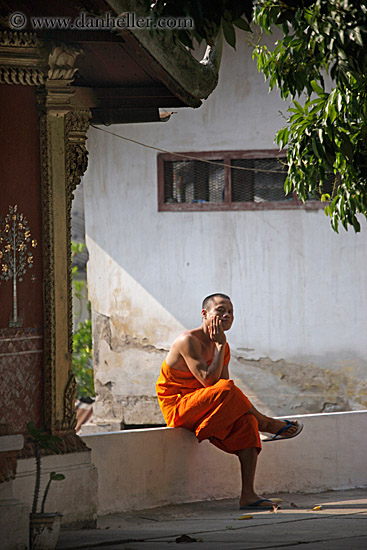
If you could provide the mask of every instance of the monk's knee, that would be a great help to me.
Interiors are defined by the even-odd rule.
[[[220,379],[215,385],[219,392],[224,395],[228,398],[235,398],[240,399],[246,402],[249,408],[252,405],[241,389],[237,387],[231,379]]]
[[[250,401],[240,388],[236,387],[238,386],[233,385],[233,393],[236,397],[236,399],[241,401],[246,409],[248,410],[252,407],[252,403]]]
[[[245,412],[252,407],[251,403],[241,390],[234,384],[233,380],[227,379],[221,379],[212,387],[216,389],[215,390],[218,399],[223,402],[226,401],[235,401],[242,404]]]

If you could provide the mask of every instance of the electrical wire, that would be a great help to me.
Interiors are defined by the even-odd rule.
[[[250,168],[235,166],[219,162],[213,161],[206,159],[195,157],[182,153],[173,152],[152,146],[136,140],[122,136],[113,132],[106,130],[103,128],[90,124],[91,127],[105,133],[124,140],[128,141],[146,148],[154,150],[163,153],[174,155],[174,156],[189,160],[193,160],[205,163],[222,167],[228,167],[233,170],[233,169],[245,171],[257,172],[266,173],[281,174],[285,172],[284,170],[269,170],[254,168]]]

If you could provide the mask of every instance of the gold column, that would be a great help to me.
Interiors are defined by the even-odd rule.
[[[75,93],[71,86],[76,69],[74,65],[77,57],[81,52],[65,45],[58,45],[51,50],[48,61],[49,68],[44,88],[39,90],[40,126],[41,179],[42,193],[44,262],[45,358],[45,397],[44,412],[46,425],[53,432],[74,430],[76,423],[74,405],[76,384],[72,369],[72,292],[71,269],[71,208],[74,190],[87,167],[87,152],[85,144],[90,115],[89,109],[75,109],[72,105],[72,97]]]

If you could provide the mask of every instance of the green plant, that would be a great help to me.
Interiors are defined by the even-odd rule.
[[[95,397],[93,363],[92,326],[90,318],[78,324],[73,336],[73,370],[77,385],[77,396],[81,398]],[[73,295],[80,300],[87,299],[87,289],[85,281],[79,279],[78,266],[73,266],[72,271]],[[73,241],[71,249],[73,258],[85,249],[85,244]],[[88,311],[90,317],[90,302],[88,302]]]
[[[46,486],[43,497],[41,505],[41,511],[42,515],[44,513],[45,505],[49,490],[52,481],[60,481],[65,479],[65,477],[62,473],[50,472],[50,477]]]
[[[254,52],[259,68],[269,80],[270,88],[278,88],[283,99],[291,98],[294,104],[288,110],[287,126],[277,133],[277,142],[281,148],[287,148],[288,176],[285,185],[286,192],[294,188],[301,200],[305,201],[309,195],[317,195],[326,203],[325,212],[330,218],[333,229],[338,232],[339,222],[347,230],[351,225],[357,233],[361,228],[358,215],[363,214],[367,219],[367,86],[366,82],[367,60],[366,52],[367,44],[367,5],[359,0],[316,0],[308,3],[286,1],[257,0],[254,10],[254,21],[269,35],[277,26],[280,36],[272,49],[262,44],[257,45]],[[322,190],[330,175],[334,178],[334,188],[332,194]],[[300,103],[294,99],[301,96]]]
[[[27,427],[30,437],[27,439],[34,444],[34,449],[36,464],[36,475],[32,509],[32,514],[36,514],[37,512],[41,479],[41,449],[45,449],[53,451],[55,453],[59,452],[55,446],[55,443],[62,441],[58,436],[51,435],[35,427],[34,422],[28,422]],[[41,507],[41,513],[44,513],[45,504],[49,492],[50,486],[52,481],[60,481],[65,479],[64,475],[60,473],[51,472],[50,476],[43,495]]]
[[[84,280],[80,280],[78,267],[75,264],[72,268],[72,276],[73,292],[74,296],[80,300],[87,299],[86,284]],[[75,256],[81,253],[85,250],[86,246],[85,244],[80,242],[72,241],[71,246],[71,251],[72,261],[75,257]]]
[[[78,397],[93,397],[95,394],[94,383],[93,360],[92,335],[92,324],[90,318],[85,321],[79,323],[76,331],[73,336],[73,370],[77,384],[77,393]]]

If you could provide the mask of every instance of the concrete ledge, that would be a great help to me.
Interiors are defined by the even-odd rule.
[[[99,515],[137,509],[141,509],[176,503],[239,497],[240,477],[238,458],[218,450],[207,441],[199,444],[193,434],[183,429],[158,428],[154,429],[125,431],[86,435],[81,437],[92,451],[92,461],[98,469],[98,481]],[[259,459],[256,481],[257,490],[265,494],[280,492],[317,492],[329,489],[347,489],[367,486],[366,458],[367,454],[367,439],[363,436],[367,429],[367,410],[354,412],[291,416],[301,419],[304,424],[304,431],[294,440],[264,443]]]

